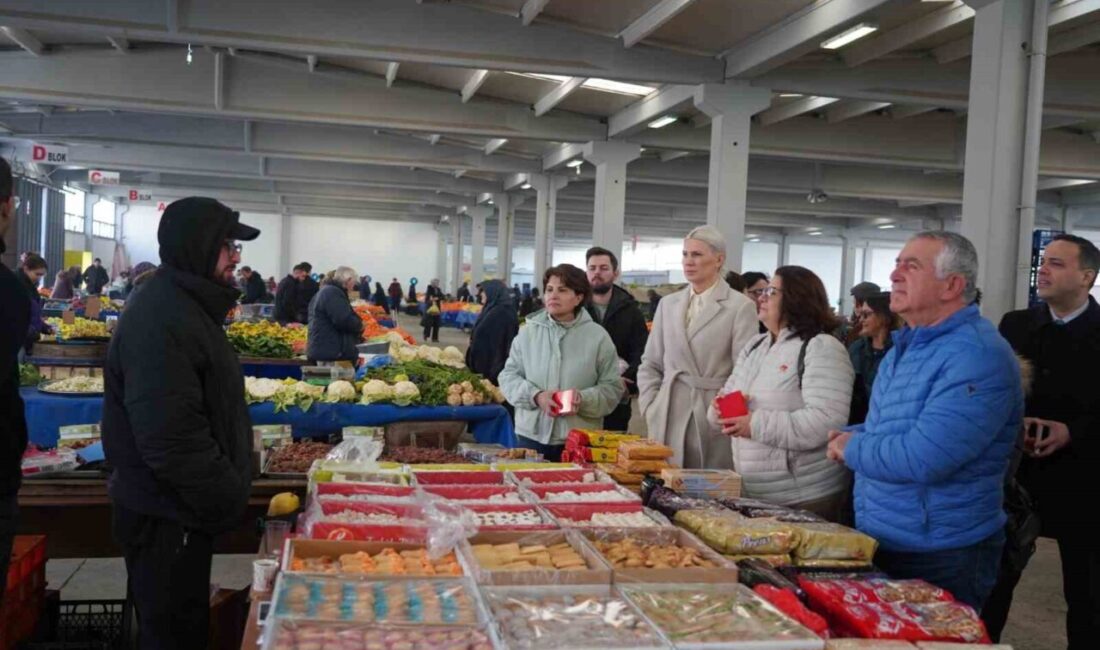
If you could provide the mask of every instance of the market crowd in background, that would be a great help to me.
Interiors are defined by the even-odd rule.
[[[1061,234],[1046,248],[1038,274],[1039,306],[1006,314],[997,327],[979,313],[978,258],[973,243],[955,232],[931,231],[911,236],[898,256],[888,291],[866,281],[851,289],[856,309],[845,317],[834,312],[820,277],[799,265],[739,273],[726,268],[727,242],[720,231],[706,225],[688,232],[683,243],[684,287],[665,294],[649,289],[645,306],[620,284],[620,262],[612,250],[589,248],[584,270],[565,263],[549,268],[530,291],[495,280],[458,286],[455,300],[482,302],[466,358],[468,366],[501,386],[521,445],[557,460],[571,428],[628,429],[635,401],[651,437],[671,447],[682,468],[732,468],[742,475],[744,496],[815,512],[831,521],[850,524],[880,541],[875,564],[896,578],[925,578],[981,612],[995,641],[1002,632],[1014,591],[1040,534],[1056,539],[1062,561],[1069,647],[1080,650],[1100,637],[1100,509],[1080,505],[1100,464],[1100,404],[1082,372],[1100,365],[1100,307],[1088,293],[1100,272],[1100,251],[1086,239]],[[57,270],[51,296],[62,299],[103,293],[131,300],[108,355],[104,441],[117,472],[110,492],[116,507],[115,534],[124,545],[132,589],[142,597],[141,625],[181,634],[202,622],[168,609],[165,566],[180,562],[180,537],[189,573],[187,596],[199,602],[209,581],[210,539],[243,509],[249,438],[236,356],[217,332],[233,304],[273,304],[274,321],[309,326],[308,360],[356,362],[363,324],[350,305],[353,294],[395,315],[404,307],[417,309],[425,341],[438,341],[445,293],[435,278],[419,293],[394,277],[387,287],[345,265],[318,276],[306,261],[277,283],[240,263],[240,242],[260,235],[214,200],[193,198],[170,204],[160,224],[161,264],[141,263],[112,282],[97,258],[89,268]],[[0,423],[0,576],[11,541],[26,429],[18,389],[16,354],[50,327],[41,319],[41,286],[50,271],[40,256],[28,251],[15,270],[0,266],[0,403],[8,414]],[[16,213],[10,168],[0,160],[0,236]],[[738,394],[745,412],[727,415],[722,404]],[[186,438],[186,463],[167,459]],[[206,412],[212,425],[196,426],[186,418]],[[560,390],[574,397],[567,409],[555,399]],[[150,360],[172,357],[171,372]]]

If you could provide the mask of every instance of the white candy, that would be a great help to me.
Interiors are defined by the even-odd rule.
[[[631,513],[595,513],[590,520],[583,520],[561,519],[565,525],[575,527],[620,527],[624,528],[649,527],[658,527],[657,522],[639,511]]]
[[[579,493],[569,490],[558,492],[547,492],[543,498],[544,501],[553,502],[615,502],[622,501],[626,502],[638,500],[631,496],[619,492],[613,489],[597,492],[587,492]]]
[[[533,510],[514,512],[503,511],[481,512],[476,513],[480,526],[504,526],[527,525],[538,525],[543,523],[537,512]]]
[[[322,521],[345,523],[389,524],[394,524],[401,523],[403,520],[394,515],[385,513],[373,513],[367,514],[349,510],[330,515],[325,515]]]

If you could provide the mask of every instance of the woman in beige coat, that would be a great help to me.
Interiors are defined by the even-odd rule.
[[[690,231],[684,242],[682,265],[689,286],[662,299],[659,304],[638,375],[640,409],[647,423],[649,437],[663,442],[674,450],[673,462],[687,468],[731,469],[733,465],[729,438],[707,420],[707,409],[733,370],[734,363],[744,344],[758,333],[756,306],[749,298],[730,289],[721,277],[726,248],[724,237],[714,227],[704,226]]]

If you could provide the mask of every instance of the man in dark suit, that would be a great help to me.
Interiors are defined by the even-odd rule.
[[[1032,389],[1026,403],[1024,453],[1017,478],[1036,502],[1043,535],[1057,540],[1062,563],[1063,589],[1068,608],[1066,625],[1069,650],[1081,650],[1094,647],[1100,635],[1100,507],[1091,502],[1100,465],[1100,402],[1095,393],[1095,383],[1090,376],[1100,365],[1100,306],[1089,294],[1100,270],[1100,250],[1088,240],[1070,235],[1060,235],[1045,249],[1038,277],[1038,294],[1045,304],[1005,314],[999,329],[1018,354],[1028,360],[1034,368]],[[1001,575],[997,589],[982,616],[991,623],[991,633],[998,636],[1011,601],[1011,591],[1020,575]]]

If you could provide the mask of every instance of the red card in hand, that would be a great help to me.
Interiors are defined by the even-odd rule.
[[[743,416],[748,414],[748,408],[743,394],[739,391],[722,396],[717,399],[718,408],[720,417],[724,419]]]

